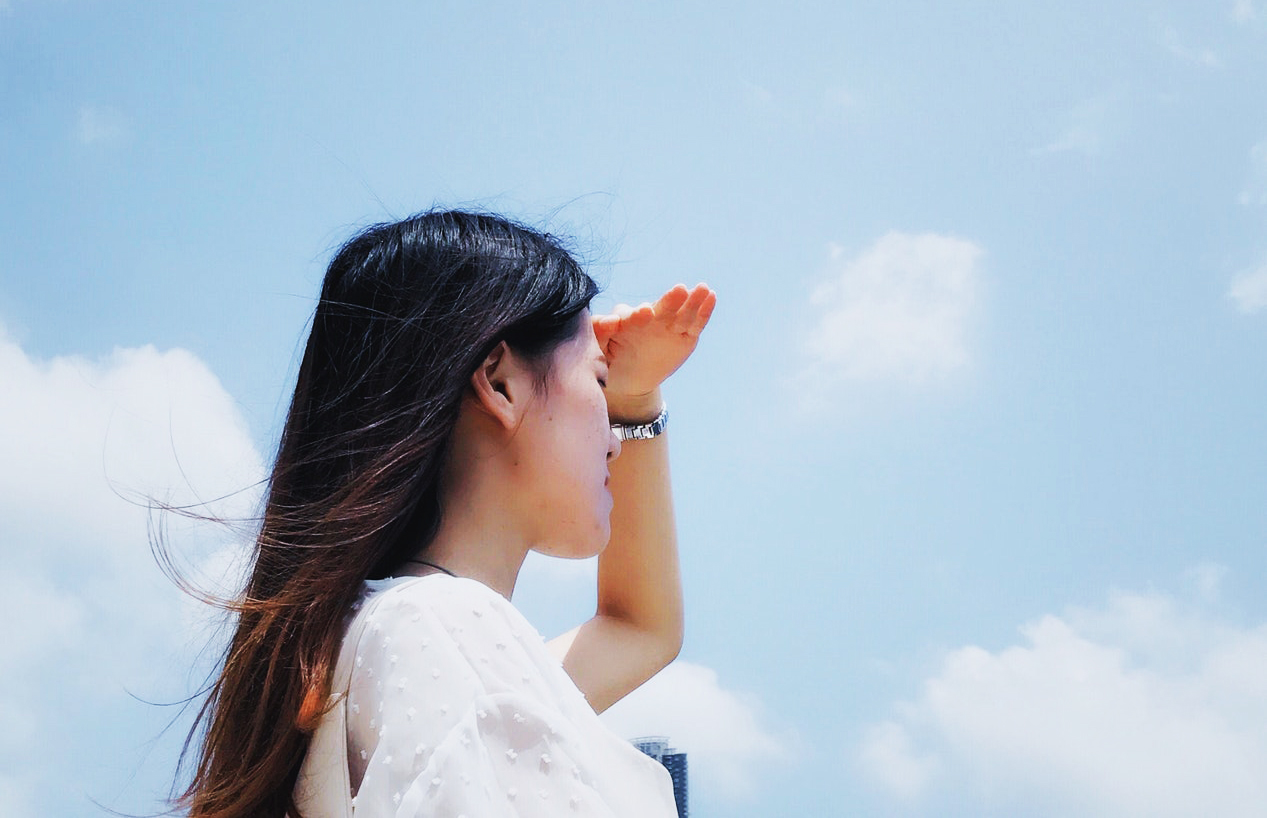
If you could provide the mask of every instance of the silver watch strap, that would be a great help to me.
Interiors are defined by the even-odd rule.
[[[666,427],[668,418],[667,407],[662,407],[658,416],[647,424],[612,424],[611,427],[621,441],[651,439],[662,433]]]

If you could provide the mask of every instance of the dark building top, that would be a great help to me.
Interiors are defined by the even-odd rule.
[[[671,747],[666,737],[651,736],[634,739],[632,743],[641,751],[662,764],[668,771],[672,780],[675,801],[679,818],[689,818],[687,774],[687,755]]]

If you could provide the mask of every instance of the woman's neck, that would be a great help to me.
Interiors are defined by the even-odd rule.
[[[504,501],[505,495],[492,486],[477,487],[467,486],[449,494],[445,499],[440,527],[428,547],[419,552],[417,556],[458,576],[477,580],[509,600],[513,594],[518,574],[531,544],[529,536],[517,525],[514,514]],[[415,566],[425,571],[425,566]]]

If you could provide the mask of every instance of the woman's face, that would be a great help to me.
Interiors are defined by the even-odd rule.
[[[612,497],[607,485],[609,462],[619,454],[620,444],[609,424],[604,386],[607,375],[607,364],[594,333],[588,310],[582,312],[577,335],[556,347],[546,384],[530,407],[516,435],[528,462],[527,484],[539,533],[535,547],[540,552],[563,557],[588,557],[599,553],[609,541]]]

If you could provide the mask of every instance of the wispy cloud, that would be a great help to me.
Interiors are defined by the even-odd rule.
[[[1227,294],[1240,313],[1251,314],[1267,309],[1267,261],[1256,268],[1245,271],[1234,277],[1229,287]]]
[[[1123,129],[1126,116],[1124,95],[1119,90],[1089,98],[1079,103],[1067,114],[1065,127],[1054,140],[1030,152],[1036,155],[1066,153],[1070,152],[1091,155],[1099,154],[1115,142]]]
[[[1234,0],[1232,11],[1232,16],[1235,21],[1239,23],[1247,23],[1257,19],[1257,11],[1252,0]]]
[[[951,651],[915,701],[896,705],[894,718],[873,726],[853,759],[876,784],[918,809],[953,793],[989,814],[1009,814],[1035,804],[1046,804],[1042,814],[1097,816],[1147,815],[1162,818],[1197,815],[1260,816],[1267,794],[1267,624],[1248,628],[1220,620],[1200,605],[1216,592],[1209,567],[1199,571],[1196,604],[1165,594],[1114,593],[1103,607],[1046,616],[1021,628],[1024,642],[995,652],[972,646]]]
[[[119,140],[128,134],[128,123],[123,114],[113,108],[97,106],[84,106],[79,111],[73,134],[77,141],[84,145],[91,145]]]
[[[848,257],[840,246],[830,247],[831,276],[813,292],[808,302],[812,325],[803,341],[806,364],[800,375],[815,400],[842,384],[863,381],[891,380],[921,382],[943,378],[968,365],[971,358],[968,340],[970,321],[978,300],[980,247],[971,241],[935,233],[913,234],[893,231],[885,235],[857,256]]]
[[[830,84],[817,89],[817,95],[805,88],[790,90],[740,79],[738,95],[740,102],[756,121],[771,125],[801,129],[813,128],[818,125],[834,125],[851,120],[859,111],[861,100],[853,90],[842,84]]]
[[[1267,205],[1267,140],[1263,140],[1254,145],[1249,152],[1250,169],[1248,178],[1238,198],[1239,203],[1245,206]]]
[[[763,707],[755,697],[724,688],[713,669],[679,659],[603,714],[603,719],[618,734],[628,738],[649,735],[664,735],[689,756],[693,790],[697,787],[711,798],[722,800],[742,799],[752,794],[768,765],[789,760],[796,742],[792,734],[770,727]]]
[[[762,115],[770,115],[780,110],[781,102],[770,88],[761,84],[743,80],[741,84],[741,97],[750,110]]]
[[[1215,68],[1221,66],[1221,61],[1215,52],[1208,48],[1196,47],[1186,43],[1175,28],[1167,26],[1158,35],[1158,43],[1174,56],[1182,61],[1209,68]]]
[[[822,108],[825,113],[839,113],[851,111],[858,105],[858,98],[852,91],[842,86],[832,86],[825,89],[822,96]]]
[[[1188,569],[1185,573],[1185,577],[1190,580],[1199,597],[1207,603],[1216,601],[1221,593],[1222,584],[1228,573],[1228,569],[1225,565],[1206,561],[1198,564]]]

